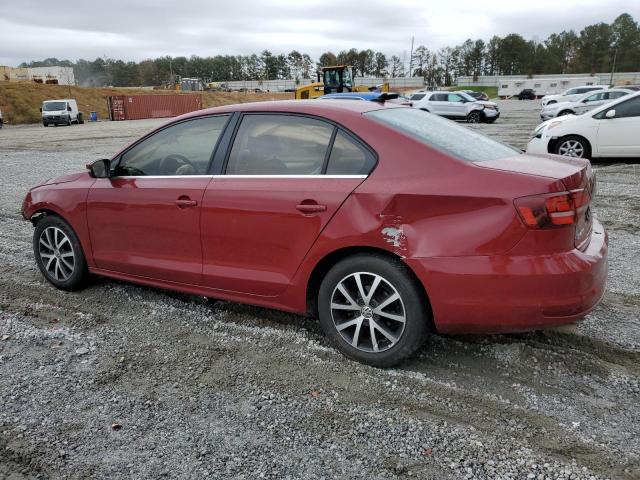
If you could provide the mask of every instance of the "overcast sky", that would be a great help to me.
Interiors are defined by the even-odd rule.
[[[275,53],[286,53],[294,49],[308,53],[315,59],[326,50],[337,52],[347,48],[371,49],[401,56],[410,50],[411,37],[415,36],[416,45],[424,44],[431,49],[458,44],[470,37],[487,39],[496,34],[521,33],[525,38],[542,41],[548,34],[566,29],[580,30],[586,25],[602,21],[609,22],[625,11],[640,21],[640,0],[456,0],[452,2],[420,0],[369,1],[347,0],[265,0],[261,1],[233,0],[222,1],[164,0],[0,0],[0,65],[16,65],[20,62],[55,57],[61,59],[95,59],[98,55],[134,61],[166,55],[177,56],[258,53],[266,48]]]

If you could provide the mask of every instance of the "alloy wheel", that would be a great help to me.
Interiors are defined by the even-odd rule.
[[[54,226],[51,226],[44,229],[40,236],[38,244],[38,250],[40,258],[45,270],[50,277],[58,281],[66,281],[73,274],[76,262],[75,256],[71,242],[69,238],[61,229]]]
[[[398,291],[389,281],[377,274],[366,272],[357,272],[344,277],[334,289],[331,298],[331,316],[336,329],[344,341],[356,349],[366,352],[380,352],[390,349],[399,341],[404,331],[406,322],[406,312],[404,304]]]
[[[571,157],[582,158],[584,155],[584,147],[579,141],[575,140],[567,140],[562,142],[558,148],[558,153],[563,156],[567,156]]]
[[[470,113],[468,117],[468,123],[479,123],[480,121],[480,115],[477,113]]]

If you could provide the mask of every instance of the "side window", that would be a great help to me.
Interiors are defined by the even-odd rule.
[[[448,94],[448,101],[451,102],[455,102],[459,103],[463,102],[463,98],[456,94]]]
[[[235,138],[226,167],[226,175],[308,175],[321,174],[334,126],[323,121],[302,116],[270,114],[252,114],[244,116]]]
[[[326,173],[330,175],[365,175],[369,173],[375,164],[375,159],[371,153],[361,145],[345,133],[339,131],[336,136],[330,156]]]
[[[411,96],[410,100],[415,101],[417,101],[423,99],[425,96],[425,94],[421,93],[417,94],[415,94]]]
[[[610,99],[618,99],[628,94],[625,92],[607,92],[605,98]]]
[[[572,89],[568,90],[565,94],[566,95],[573,95],[579,93],[578,90],[579,89]]]
[[[633,98],[618,104],[613,107],[616,113],[615,118],[640,117],[640,97],[635,97]]]
[[[124,153],[115,171],[116,176],[140,176],[203,175],[208,174],[209,165],[214,148],[228,120],[228,115],[214,116],[185,121],[165,128],[139,143]]]
[[[585,102],[591,102],[598,101],[603,99],[603,93],[596,93],[598,94],[591,95],[585,99]]]
[[[430,101],[447,101],[447,94],[434,94],[430,96]]]

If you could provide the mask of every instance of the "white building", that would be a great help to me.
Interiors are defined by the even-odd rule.
[[[539,96],[561,93],[570,88],[579,86],[590,85],[599,85],[599,77],[589,77],[553,78],[542,78],[542,77],[518,79],[509,79],[501,78],[498,87],[498,97],[505,98],[517,95],[524,89],[532,89]]]
[[[73,69],[72,67],[50,66],[52,67],[40,67],[28,68],[28,75],[30,80],[39,83],[48,84],[71,85],[75,85],[75,79]]]

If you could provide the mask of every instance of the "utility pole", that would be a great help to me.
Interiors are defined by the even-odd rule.
[[[617,58],[617,46],[616,49],[614,51],[614,55],[612,67],[611,71],[610,82],[610,86],[613,86],[613,78],[615,70]]]
[[[414,38],[412,35],[411,42],[410,58],[409,67],[409,77],[412,77],[412,64],[413,58],[414,42]]]

